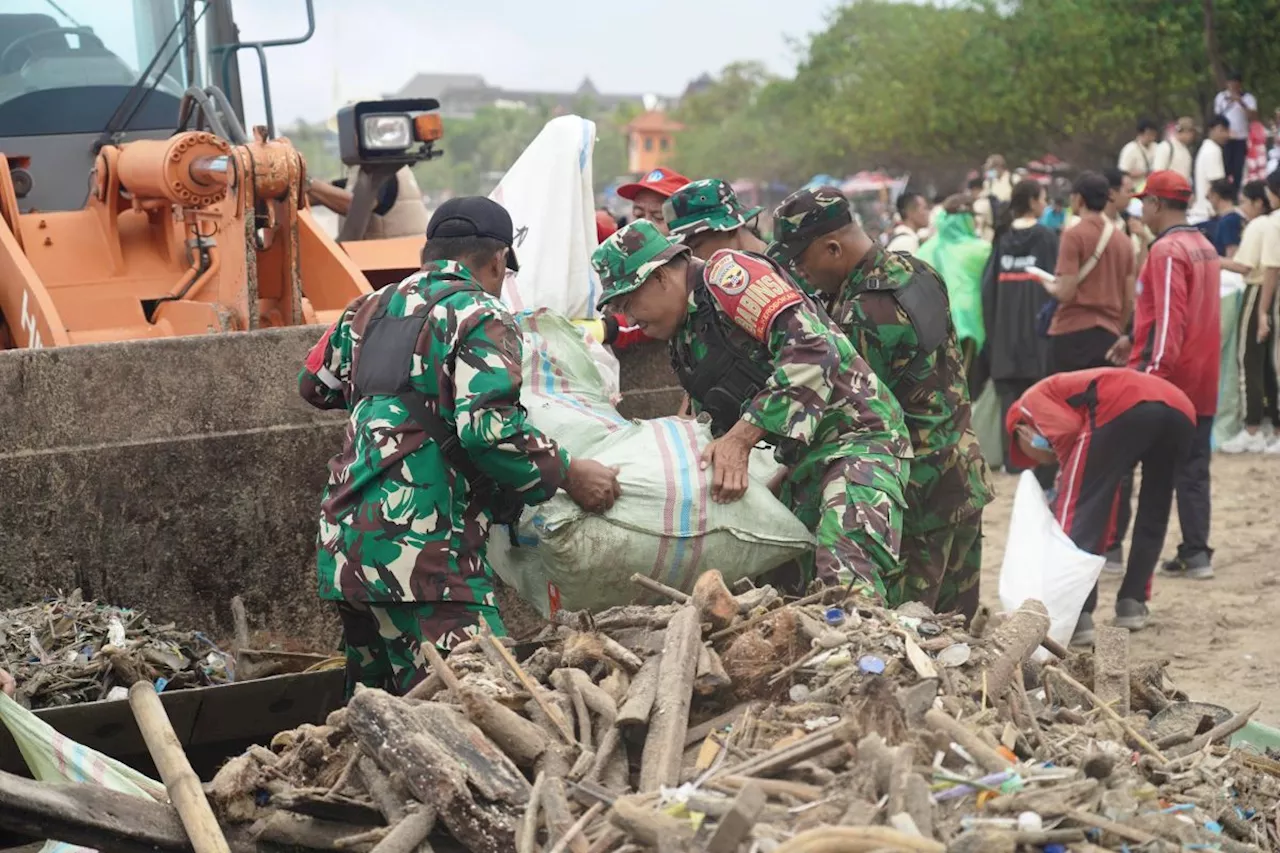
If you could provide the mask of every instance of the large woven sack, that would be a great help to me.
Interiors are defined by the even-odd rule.
[[[769,454],[758,450],[750,462],[753,481],[741,501],[717,505],[710,500],[710,471],[699,470],[698,459],[712,437],[706,424],[674,417],[632,422],[622,418],[611,405],[603,381],[579,331],[563,317],[544,311],[519,316],[525,347],[522,399],[532,425],[557,440],[570,454],[618,466],[623,493],[610,511],[600,516],[583,512],[563,491],[544,504],[527,509],[518,527],[518,547],[512,548],[504,531],[490,536],[489,560],[500,576],[545,615],[558,608],[598,610],[634,600],[638,591],[629,578],[636,572],[688,592],[701,571],[720,569],[728,582],[761,574],[809,550],[813,538],[801,522],[767,490],[764,481],[778,469]]]
[[[111,790],[149,799],[167,801],[167,794],[164,785],[112,758],[68,739],[47,723],[6,695],[0,693],[0,721],[9,731],[35,779],[41,782],[74,782],[100,785]],[[92,849],[50,840],[42,848],[41,853],[93,853]]]

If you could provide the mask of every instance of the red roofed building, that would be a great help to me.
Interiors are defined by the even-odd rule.
[[[629,162],[628,171],[635,174],[647,173],[658,167],[667,165],[674,154],[675,146],[674,134],[683,129],[683,125],[670,118],[666,113],[659,111],[648,111],[638,116],[627,125]]]

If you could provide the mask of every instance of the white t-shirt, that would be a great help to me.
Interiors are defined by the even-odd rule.
[[[1165,140],[1157,145],[1156,152],[1153,160],[1152,171],[1172,170],[1177,172],[1191,182],[1193,174],[1193,159],[1189,149],[1178,138],[1171,138]]]
[[[1132,140],[1121,149],[1117,167],[1125,174],[1143,176],[1153,171],[1152,166],[1156,151],[1156,145],[1141,146],[1136,140]]]
[[[1266,268],[1280,268],[1280,210],[1272,212],[1267,218],[1270,227],[1263,234],[1261,256],[1261,267]]]
[[[1262,284],[1262,255],[1265,242],[1276,230],[1270,216],[1259,216],[1249,221],[1244,229],[1239,246],[1233,258],[1238,263],[1251,267],[1251,272],[1244,274],[1244,281],[1251,285]]]
[[[899,223],[893,230],[886,247],[887,250],[915,255],[918,251],[920,246],[920,239],[917,233],[909,226],[904,223]]]
[[[1238,101],[1233,100],[1229,91],[1223,90],[1215,96],[1214,107],[1215,113],[1223,115],[1230,123],[1230,139],[1248,140],[1249,134],[1249,125],[1248,110],[1257,111],[1257,105],[1256,100],[1252,94],[1242,93]]]
[[[1223,156],[1223,151],[1220,145],[1207,137],[1202,143],[1196,155],[1194,172],[1195,202],[1196,211],[1206,218],[1213,216],[1212,207],[1207,199],[1207,195],[1211,182],[1226,177]]]

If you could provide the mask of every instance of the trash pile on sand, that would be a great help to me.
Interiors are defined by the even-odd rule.
[[[1280,761],[1222,745],[1248,721],[1248,712],[1221,721],[1200,716],[1156,666],[1129,667],[1126,632],[1101,628],[1097,655],[1069,653],[1046,638],[1049,621],[1040,602],[1029,601],[1000,621],[937,616],[917,604],[889,611],[834,589],[786,604],[771,587],[726,589],[718,573],[709,572],[690,596],[668,589],[669,605],[617,607],[594,615],[561,612],[536,641],[516,644],[486,635],[461,644],[405,699],[365,688],[321,726],[303,726],[231,760],[207,788],[221,823],[259,840],[322,849],[413,851],[425,840],[442,850],[598,853],[627,850],[695,850],[710,853],[884,850],[928,851],[1272,849],[1279,839]]]
[[[141,679],[155,684],[158,690],[170,690],[224,683],[228,680],[228,656],[199,631],[179,631],[173,623],[155,624],[144,612],[84,600],[79,589],[68,595],[0,612],[0,665],[15,677],[17,684],[16,699],[29,708],[36,709],[125,697],[128,687]]]

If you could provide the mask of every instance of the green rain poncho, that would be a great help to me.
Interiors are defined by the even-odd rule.
[[[992,246],[975,234],[972,213],[944,213],[939,217],[936,234],[923,243],[916,254],[921,259],[936,269],[945,283],[949,294],[951,312],[958,336],[962,342],[970,339],[974,352],[982,350],[985,339],[981,298],[981,279]]]

